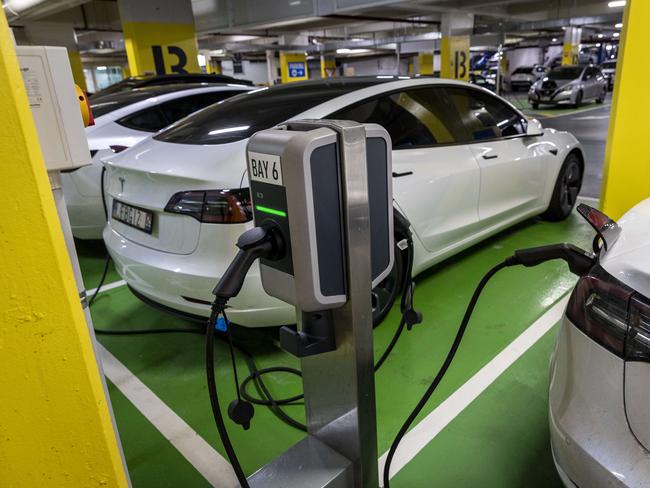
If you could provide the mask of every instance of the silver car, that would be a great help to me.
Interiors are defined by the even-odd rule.
[[[529,90],[528,98],[531,105],[535,110],[542,104],[556,105],[565,104],[578,107],[585,102],[594,100],[599,103],[603,103],[607,94],[607,81],[598,67],[593,65],[579,66],[559,66],[551,70],[548,75],[535,82]]]
[[[608,90],[612,90],[614,85],[616,69],[617,60],[615,58],[614,60],[604,61],[600,67],[603,74],[608,84]]]
[[[569,300],[564,318],[560,328],[550,370],[549,417],[552,452],[560,476],[567,487],[595,488],[606,487],[650,487],[650,206],[650,198],[633,207],[617,224],[598,211],[582,205],[577,208],[598,231],[599,238],[594,244],[601,242],[597,264],[579,280]]]
[[[549,68],[541,65],[536,65],[534,66],[520,66],[513,71],[510,77],[510,87],[512,91],[517,91],[521,88],[528,90],[537,80],[547,75]]]

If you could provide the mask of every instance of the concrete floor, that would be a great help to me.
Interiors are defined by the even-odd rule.
[[[409,460],[394,477],[394,487],[561,487],[550,453],[547,420],[548,363],[556,332],[552,323],[534,338],[521,356],[510,357],[506,370],[494,370],[493,358],[508,355],[513,343],[530,334],[557,309],[576,281],[563,263],[547,263],[535,269],[505,269],[490,283],[478,305],[463,344],[444,381],[417,422],[427,435],[424,445],[406,441],[401,449],[409,453]],[[232,486],[223,482],[224,452],[214,427],[205,382],[203,337],[198,334],[175,333],[126,336],[97,335],[103,347],[108,386],[131,478],[134,488]],[[553,224],[533,218],[480,244],[417,277],[416,305],[424,314],[424,323],[405,335],[376,377],[379,454],[385,453],[402,422],[435,374],[452,340],[472,291],[485,271],[518,248],[565,241],[589,248],[593,231],[574,213],[567,221]],[[198,327],[155,310],[135,299],[112,268],[106,281],[117,285],[100,294],[91,311],[96,329],[119,330]],[[588,164],[582,194],[593,198],[599,195],[608,107],[586,106],[577,112],[553,109],[535,112],[547,127],[571,130],[585,146]],[[246,432],[228,421],[229,431],[245,471],[250,474],[303,437],[303,433],[280,422],[267,408],[257,407],[251,429]],[[281,365],[297,367],[298,361],[278,348],[273,330],[236,329],[236,336],[254,354],[258,367]],[[97,285],[106,253],[101,242],[78,242],[78,251],[87,288]],[[216,374],[224,408],[235,395],[226,347],[216,344]],[[298,378],[275,374],[267,382],[276,397],[289,396],[302,390]],[[382,353],[397,326],[398,310],[394,309],[375,333],[375,356]],[[465,407],[456,400],[460,390],[472,388],[478,371],[494,378],[474,392],[476,398]],[[301,403],[285,409],[296,419],[305,419]],[[446,416],[451,420],[437,429],[430,428],[431,421]],[[247,368],[239,357],[240,376]]]

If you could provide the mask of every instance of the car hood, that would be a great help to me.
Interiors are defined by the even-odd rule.
[[[212,188],[220,188],[239,187],[246,167],[245,162],[245,152],[248,139],[227,144],[213,145],[203,145],[181,144],[162,142],[152,138],[148,138],[127,150],[104,159],[106,165],[135,173],[146,173],[149,180],[153,182],[157,182],[174,180],[183,183],[184,187],[178,190],[188,190],[208,186]]]
[[[621,218],[618,223],[621,229],[621,233],[618,239],[610,249],[600,255],[600,264],[605,270],[620,281],[650,298],[650,199],[646,199],[634,207]]]

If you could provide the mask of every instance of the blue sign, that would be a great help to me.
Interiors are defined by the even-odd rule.
[[[289,74],[289,78],[305,78],[305,62],[289,62],[288,65]]]

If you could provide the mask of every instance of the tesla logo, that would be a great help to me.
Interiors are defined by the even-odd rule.
[[[125,178],[123,177],[119,177],[118,179],[120,182],[121,187],[120,188],[120,193],[122,193],[124,192]]]

